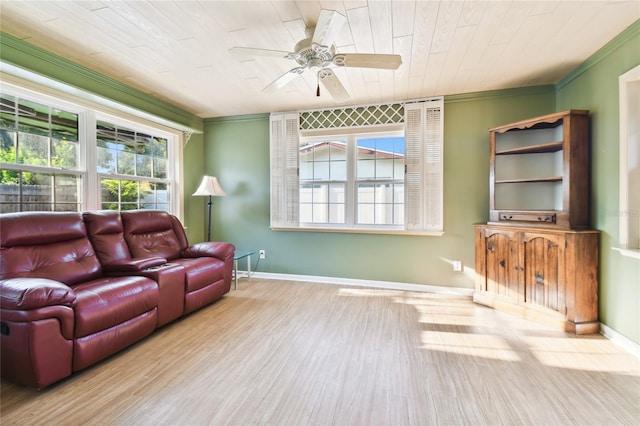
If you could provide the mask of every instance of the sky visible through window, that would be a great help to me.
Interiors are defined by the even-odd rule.
[[[381,151],[394,153],[404,155],[405,149],[404,141],[404,137],[390,137],[386,138],[378,138],[358,139],[358,146],[360,147],[374,149]]]

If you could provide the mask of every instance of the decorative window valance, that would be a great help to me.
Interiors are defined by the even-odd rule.
[[[309,111],[302,111],[299,113],[300,119],[300,130],[314,130],[338,128],[362,128],[370,126],[375,126],[404,123],[404,104],[398,103],[386,104],[355,106]]]

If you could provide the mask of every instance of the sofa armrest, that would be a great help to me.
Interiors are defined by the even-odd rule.
[[[62,336],[69,340],[73,338],[74,320],[74,309],[76,302],[76,295],[72,288],[63,283],[53,280],[42,278],[13,278],[0,280],[0,318],[6,328],[7,322],[20,323],[33,323],[43,320],[56,319],[59,323],[59,329]]]
[[[8,310],[27,310],[40,308],[50,306],[66,306],[73,308],[76,302],[76,295],[72,288],[61,282],[49,279],[41,278],[13,278],[11,279],[0,280],[0,308]]]
[[[148,258],[122,259],[103,266],[103,271],[108,274],[112,273],[133,272],[138,272],[167,263],[166,258],[156,257],[151,257]]]
[[[233,257],[236,248],[230,243],[224,242],[203,242],[192,245],[183,251],[182,256],[190,258],[199,257],[214,257],[224,261],[230,257]]]

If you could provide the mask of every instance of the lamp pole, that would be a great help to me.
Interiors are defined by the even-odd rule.
[[[212,195],[208,195],[208,216],[207,235],[207,241],[211,241],[211,222],[212,202]]]

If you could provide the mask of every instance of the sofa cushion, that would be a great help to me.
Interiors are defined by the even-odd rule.
[[[0,226],[0,278],[21,278],[34,277],[51,279],[70,285],[101,277],[101,266],[89,241],[81,214],[73,212],[32,212],[30,213],[16,213],[2,215],[2,226]]]
[[[86,231],[81,213],[71,212],[23,212],[21,213],[10,213],[2,215],[2,227],[0,227],[0,242],[3,247],[42,245],[81,238],[87,238]]]
[[[130,259],[131,257],[128,247],[124,239],[124,231],[120,213],[117,211],[92,211],[83,213],[84,220],[89,238],[102,265],[109,265],[126,259]]]
[[[224,262],[216,258],[208,257],[202,257],[200,258],[183,258],[177,259],[171,262],[176,264],[181,265],[185,268],[185,276],[186,294],[198,290],[224,278]]]
[[[133,258],[150,257],[161,257],[170,261],[179,257],[182,250],[181,243],[174,229],[174,224],[171,215],[163,211],[147,210],[131,211],[121,212],[124,229],[124,236]]]
[[[157,283],[149,278],[138,276],[128,276],[126,277],[117,277],[101,278],[77,285],[73,287],[77,297],[75,309],[76,315],[76,325],[75,334],[76,338],[83,337],[125,322],[157,307],[159,299],[159,292]]]

